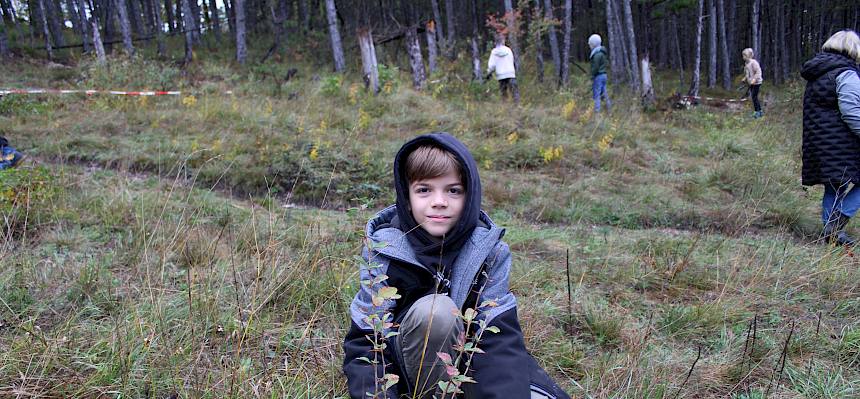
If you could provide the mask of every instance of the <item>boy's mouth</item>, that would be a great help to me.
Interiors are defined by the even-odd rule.
[[[444,221],[448,219],[450,219],[451,218],[447,216],[435,215],[430,215],[432,216],[428,216],[427,218],[434,221]]]

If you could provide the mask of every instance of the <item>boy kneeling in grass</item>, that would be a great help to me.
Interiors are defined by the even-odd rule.
[[[367,243],[362,252],[366,264],[360,271],[361,287],[350,307],[352,323],[344,342],[344,368],[351,398],[382,397],[387,373],[400,377],[386,390],[387,397],[451,398],[453,389],[446,384],[457,382],[466,399],[569,398],[527,352],[517,316],[516,299],[508,289],[511,260],[509,248],[501,239],[504,233],[481,209],[481,186],[476,162],[463,144],[447,133],[434,133],[416,137],[402,146],[394,161],[396,204],[381,211],[368,222],[366,229]],[[382,347],[378,338],[388,336],[382,351],[384,363],[375,356]],[[374,314],[381,319],[386,327],[374,329]],[[463,351],[478,338],[478,351]],[[399,298],[392,296],[390,287],[396,288]],[[461,383],[464,375],[475,381]]]

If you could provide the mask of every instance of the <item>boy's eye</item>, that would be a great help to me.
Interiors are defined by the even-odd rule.
[[[461,194],[463,193],[463,189],[459,187],[452,187],[454,188],[450,188],[449,191],[452,194]]]
[[[426,187],[419,187],[415,189],[416,194],[417,193],[425,193],[429,192],[429,189]]]

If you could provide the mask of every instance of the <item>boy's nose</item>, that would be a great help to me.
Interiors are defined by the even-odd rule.
[[[434,195],[432,205],[435,206],[447,206],[447,200],[444,195]]]

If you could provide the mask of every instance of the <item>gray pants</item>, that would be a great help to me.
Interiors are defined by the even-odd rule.
[[[413,387],[418,386],[419,398],[430,399],[435,395],[441,398],[441,390],[437,391],[438,381],[447,381],[449,376],[445,371],[445,366],[435,353],[439,352],[448,353],[455,360],[457,355],[454,347],[464,328],[463,322],[458,316],[457,307],[448,295],[432,294],[418,299],[409,309],[401,322],[397,338],[408,380]],[[550,397],[533,389],[530,399],[544,399]],[[477,383],[492,383],[492,381],[480,381]]]

